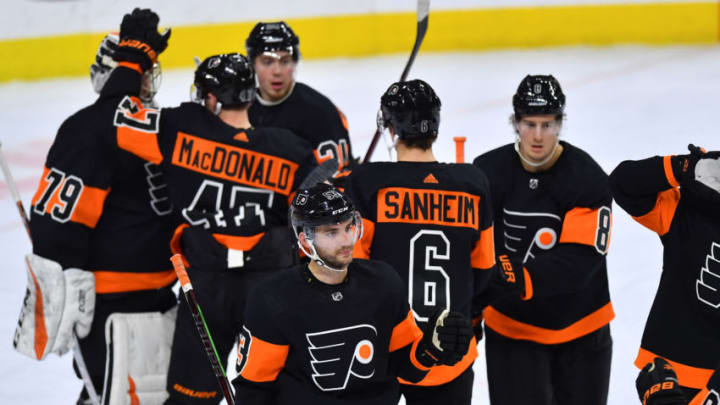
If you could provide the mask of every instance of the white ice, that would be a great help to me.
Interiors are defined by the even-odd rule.
[[[560,80],[567,96],[567,117],[562,138],[588,151],[608,173],[623,159],[637,159],[654,155],[683,154],[689,142],[718,150],[718,128],[714,127],[720,76],[720,50],[717,46],[659,47],[615,47],[501,51],[482,53],[420,53],[410,76],[428,80],[442,99],[442,120],[436,154],[441,161],[454,161],[453,136],[467,136],[466,159],[513,140],[513,133],[507,121],[511,111],[511,96],[525,74],[553,74]],[[74,404],[81,387],[71,368],[71,356],[53,357],[38,363],[12,350],[13,334],[26,284],[23,256],[31,247],[3,181],[0,185],[0,250],[3,261],[0,288],[0,404]],[[614,207],[614,225],[608,263],[611,296],[617,316],[611,325],[614,344],[609,403],[615,405],[639,403],[633,386],[637,371],[633,363],[661,270],[661,245],[658,237],[631,220],[618,206]],[[37,185],[45,157],[57,128],[66,117],[95,99],[88,78],[0,84],[0,140],[27,208]],[[384,57],[302,62],[296,77],[325,93],[347,114],[355,156],[363,155],[374,129],[380,94],[401,74],[406,55]],[[166,107],[187,100],[192,76],[191,70],[165,72],[159,102]],[[483,353],[475,364],[474,404],[488,404]],[[382,142],[375,153],[375,161],[388,159]]]

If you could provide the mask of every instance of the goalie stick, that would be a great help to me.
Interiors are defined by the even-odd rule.
[[[32,238],[29,226],[29,222],[21,199],[3,152],[2,151],[2,144],[0,141],[0,163],[7,185],[12,197],[15,201],[22,222],[25,228],[32,245]],[[95,389],[80,350],[79,343],[77,336],[73,331],[73,346],[72,351],[75,362],[84,384],[86,390],[90,399],[94,405],[100,405],[101,401]],[[26,259],[26,266],[31,266]]]
[[[181,254],[175,254],[170,259],[180,282],[184,297],[191,311],[197,329],[214,373],[223,392],[223,394],[228,405],[235,405],[232,391],[223,366],[216,349],[210,332],[204,317],[183,262]]]
[[[399,80],[400,82],[405,81],[407,77],[424,38],[428,26],[429,6],[430,0],[417,0],[417,29],[415,42],[412,51]],[[368,162],[373,153],[382,134],[383,129],[379,121],[375,133],[368,148],[362,163]]]

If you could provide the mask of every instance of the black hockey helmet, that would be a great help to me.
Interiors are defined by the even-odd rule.
[[[527,75],[521,82],[513,98],[513,106],[516,119],[528,115],[543,115],[550,114],[562,116],[565,105],[565,96],[557,79],[550,75]]]
[[[245,43],[246,50],[249,58],[254,61],[257,56],[265,52],[286,51],[290,53],[294,61],[297,62],[300,56],[299,49],[299,38],[287,24],[282,20],[277,22],[261,22],[257,23],[250,33]]]
[[[296,235],[308,228],[313,228],[320,225],[335,224],[343,222],[353,217],[356,212],[352,201],[335,187],[326,183],[318,183],[308,188],[298,190],[293,200],[291,207],[290,219]]]
[[[224,106],[228,107],[245,105],[251,102],[255,96],[255,86],[254,71],[251,64],[245,56],[239,53],[231,53],[211,56],[206,59],[196,68],[194,82],[195,92],[193,96],[196,101],[204,100],[208,93],[212,93]]]
[[[417,79],[409,81],[393,83],[381,97],[381,125],[386,128],[391,125],[395,133],[401,139],[429,139],[437,137],[440,120],[440,112],[441,102],[430,85],[422,80]]]

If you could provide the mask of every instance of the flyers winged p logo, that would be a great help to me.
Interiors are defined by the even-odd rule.
[[[372,325],[361,324],[348,327],[306,334],[306,338],[308,342],[308,350],[311,357],[312,378],[316,386],[323,391],[334,391],[346,389],[351,377],[370,379],[374,374],[374,349],[378,331]]]

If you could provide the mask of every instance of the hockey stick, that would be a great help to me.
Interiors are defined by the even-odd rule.
[[[314,168],[303,180],[297,189],[306,189],[311,187],[318,183],[324,182],[333,176],[337,171],[338,165],[338,161],[335,157],[327,160],[320,165]]]
[[[6,180],[6,183],[13,199],[14,199],[23,224],[29,237],[32,243],[32,237],[30,231],[29,224],[22,201],[18,192],[15,186],[15,183],[10,171],[6,160],[2,151],[2,144],[0,141],[0,165],[2,168],[3,174]]]
[[[29,222],[13,178],[6,160],[2,151],[2,145],[0,141],[0,164],[9,190],[16,203],[21,220],[32,244],[32,238],[29,226]],[[73,332],[73,357],[80,373],[86,390],[90,399],[94,405],[100,405],[101,401],[95,389],[80,350],[77,335]],[[27,260],[26,260],[27,267],[31,266]]]
[[[184,296],[193,316],[197,330],[199,334],[214,373],[223,392],[223,394],[228,405],[233,405],[235,404],[231,388],[221,361],[216,349],[192,285],[184,265],[181,254],[175,254],[170,259],[180,282]]]
[[[428,24],[429,6],[430,0],[417,0],[417,29],[415,42],[411,53],[402,73],[399,81],[405,81],[407,77],[427,31]],[[368,162],[373,153],[382,134],[383,129],[379,121],[375,133],[368,148],[362,163]]]

